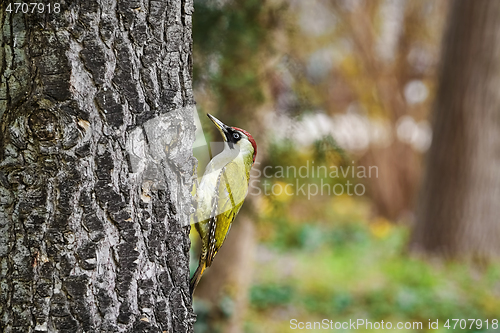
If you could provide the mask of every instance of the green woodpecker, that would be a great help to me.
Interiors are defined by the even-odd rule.
[[[207,166],[203,176],[196,191],[196,210],[192,217],[196,228],[201,238],[201,252],[198,267],[190,282],[190,290],[192,295],[205,269],[211,265],[216,254],[224,242],[233,221],[240,209],[247,194],[249,185],[250,171],[255,161],[257,150],[256,143],[252,136],[246,131],[236,127],[229,127],[208,113],[208,116],[218,129],[223,137],[224,143],[224,150],[212,159]]]

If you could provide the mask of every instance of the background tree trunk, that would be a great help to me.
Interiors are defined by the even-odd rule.
[[[188,284],[190,191],[195,163],[192,153],[194,134],[191,65],[191,17],[193,5],[191,0],[100,0],[64,1],[60,2],[60,11],[28,14],[7,12],[9,1],[0,3],[0,42],[0,238],[0,332],[191,332],[193,316]]]
[[[490,258],[500,256],[500,167],[500,90],[500,1],[454,1],[451,12],[449,30],[445,38],[442,60],[442,69],[433,125],[433,141],[428,155],[427,172],[423,187],[416,229],[413,236],[413,248],[447,256],[467,256],[479,258]]]
[[[195,293],[195,298],[202,300],[207,307],[195,327],[201,332],[212,332],[235,333],[244,332],[244,318],[248,305],[248,297],[252,276],[255,248],[255,228],[247,209],[243,209],[235,221],[227,238],[212,265],[205,273]]]

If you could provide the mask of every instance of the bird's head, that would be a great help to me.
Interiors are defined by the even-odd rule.
[[[248,152],[252,153],[253,161],[254,163],[256,156],[257,152],[257,148],[256,143],[254,139],[251,134],[244,130],[240,128],[227,126],[219,120],[208,113],[207,115],[210,119],[216,126],[230,149],[234,149],[238,148],[241,152]]]

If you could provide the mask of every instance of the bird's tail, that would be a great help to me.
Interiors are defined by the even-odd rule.
[[[201,262],[201,260],[196,271],[190,281],[190,289],[191,297],[193,297],[194,292],[202,276],[205,269],[206,269],[206,265],[205,261]]]

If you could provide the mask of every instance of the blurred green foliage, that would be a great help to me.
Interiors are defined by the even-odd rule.
[[[304,200],[294,200],[295,211],[270,209],[260,217],[276,221],[279,230],[266,240],[258,253],[258,272],[250,293],[251,309],[246,318],[247,332],[282,332],[290,330],[290,319],[295,318],[300,321],[320,321],[325,318],[338,321],[361,318],[379,322],[420,321],[427,325],[429,318],[432,322],[439,318],[441,332],[445,320],[455,318],[498,319],[500,312],[500,299],[498,295],[500,276],[500,266],[476,267],[461,263],[430,262],[406,254],[406,246],[410,231],[408,226],[395,225],[384,219],[370,220],[369,211],[361,201],[345,196],[314,204],[323,208],[323,214],[316,212],[320,216],[336,216],[331,223],[310,220],[311,216],[303,219],[295,213],[312,204]],[[466,329],[460,332],[487,332],[486,330]]]
[[[196,10],[193,19],[193,28],[194,60],[193,71],[195,89],[201,85],[209,90],[210,98],[215,98],[216,110],[209,110],[216,113],[221,111],[225,114],[236,113],[242,115],[252,116],[251,110],[264,101],[263,90],[263,65],[272,50],[272,31],[279,23],[279,14],[283,7],[270,5],[268,0],[239,0],[222,2],[207,0],[195,0],[195,6]],[[205,104],[202,98],[198,98],[199,105],[203,108]]]
[[[290,332],[289,322],[292,317],[302,321],[320,321],[324,318],[340,321],[362,318],[374,321],[417,321],[440,320],[440,331],[445,320],[451,318],[500,318],[500,266],[478,267],[457,263],[431,262],[408,255],[406,249],[410,228],[404,225],[396,225],[386,219],[374,217],[372,203],[368,197],[330,196],[316,196],[311,200],[299,195],[271,195],[257,197],[255,218],[260,242],[253,284],[249,292],[250,310],[245,316],[245,332]],[[284,7],[271,0],[239,0],[229,1],[195,0],[195,13],[193,17],[194,57],[194,84],[199,111],[222,114],[226,123],[246,124],[255,117],[255,109],[266,100],[266,87],[273,78],[266,72],[276,45],[274,30],[282,24]],[[361,33],[363,28],[370,29],[370,25],[358,25],[360,16],[342,9],[338,15],[340,36],[327,36],[315,42],[313,38],[301,36],[284,49],[290,54],[285,66],[295,78],[294,89],[298,98],[303,100],[299,114],[313,105],[320,105],[329,112],[343,112],[349,103],[357,101],[374,115],[389,115],[402,113],[401,105],[392,103],[392,99],[402,87],[392,85],[413,78],[410,69],[394,73],[401,80],[387,80],[394,70],[407,65],[407,51],[397,58],[402,65],[372,63],[374,51],[365,49],[377,44],[372,40],[377,34]],[[313,160],[316,166],[349,166],[352,162],[331,137],[324,137],[308,149],[300,149],[291,141],[272,142],[265,148],[267,157],[260,167],[294,166],[298,168]],[[334,38],[340,39],[343,34],[349,35],[347,40],[355,40],[353,52],[342,59],[332,77],[337,81],[311,85],[302,68],[312,50],[311,45],[328,46]],[[196,332],[209,332],[209,305],[196,302],[198,318]],[[347,178],[313,177],[299,180],[300,184],[325,182],[344,185],[351,179]],[[231,315],[233,300],[223,297],[217,306],[227,318]],[[271,177],[263,188],[295,181],[294,177]],[[428,107],[422,104],[405,111],[425,115]],[[369,17],[383,1],[372,1],[367,8]],[[425,7],[427,1],[420,1],[417,6]],[[340,2],[332,1],[333,5],[341,9]],[[422,23],[419,29],[431,29]],[[432,77],[433,72],[429,69],[427,75]],[[424,16],[423,23],[431,22]],[[409,42],[400,48],[410,47]],[[466,329],[459,332],[474,332]]]
[[[294,318],[300,321],[320,321],[325,318],[340,322],[361,319],[396,323],[410,321],[422,322],[425,328],[429,320],[434,321],[439,319],[441,331],[446,320],[456,318],[498,319],[500,312],[500,266],[476,267],[463,263],[438,261],[434,262],[412,256],[407,253],[407,246],[411,228],[407,225],[397,225],[386,219],[373,216],[369,199],[355,196],[316,196],[309,200],[305,196],[289,195],[266,195],[260,198],[260,211],[258,215],[258,227],[261,243],[257,256],[257,269],[250,293],[250,310],[246,317],[245,332],[279,332],[290,331],[290,319]],[[303,166],[307,160],[315,160],[316,165],[346,165],[348,160],[343,152],[329,147],[318,149],[326,143],[317,142],[316,150],[304,151],[285,141],[271,144],[267,165],[274,167],[281,165]],[[293,177],[269,179],[273,183],[285,183],[293,181]],[[484,326],[482,330],[466,329],[460,332],[487,332]],[[344,184],[346,180],[342,178],[331,180]],[[313,177],[308,177],[307,182],[318,181]]]
[[[289,304],[292,300],[292,296],[294,292],[293,287],[288,285],[272,284],[264,284],[262,285],[255,285],[251,288],[250,293],[250,297],[251,303],[256,309],[261,310],[265,310],[271,307],[279,306],[283,306]]]

